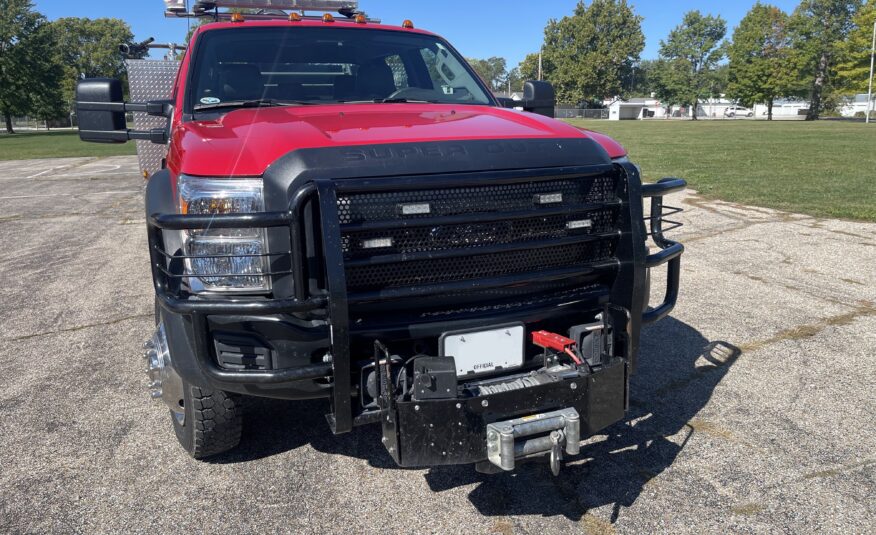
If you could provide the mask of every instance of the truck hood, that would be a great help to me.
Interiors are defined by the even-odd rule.
[[[530,113],[485,106],[410,104],[371,104],[261,108],[235,110],[216,119],[185,122],[175,129],[168,157],[168,166],[172,171],[197,176],[260,176],[274,162],[291,151],[307,148],[454,140],[499,139],[575,138],[589,137],[601,145],[612,158],[623,156],[626,150],[607,136],[577,128],[563,122]]]

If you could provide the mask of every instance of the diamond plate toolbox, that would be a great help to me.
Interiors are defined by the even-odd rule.
[[[170,98],[173,87],[180,65],[180,61],[162,60],[127,60],[126,64],[132,102],[145,102]],[[136,144],[141,173],[146,173],[150,175],[161,169],[161,163],[167,152],[167,145],[156,144],[147,141],[137,140]],[[163,117],[150,116],[145,113],[133,113],[134,128],[138,130],[146,130],[165,127],[167,119]]]

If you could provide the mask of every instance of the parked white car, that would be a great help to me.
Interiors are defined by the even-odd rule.
[[[737,116],[744,117],[754,117],[754,112],[750,109],[745,107],[739,106],[731,106],[724,110],[724,116],[732,118]]]

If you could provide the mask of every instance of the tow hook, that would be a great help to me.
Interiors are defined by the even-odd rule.
[[[569,455],[577,455],[580,451],[580,417],[574,407],[555,411],[533,415],[502,422],[495,422],[487,426],[487,455],[489,462],[507,472],[515,469],[515,460],[542,456],[548,453],[552,473],[558,476],[564,452]]]
[[[550,456],[550,465],[551,471],[554,476],[558,476],[560,472],[562,457],[562,447],[565,442],[565,437],[562,431],[557,430],[551,432],[550,437],[552,444]]]

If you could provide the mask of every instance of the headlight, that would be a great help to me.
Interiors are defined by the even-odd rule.
[[[214,229],[185,231],[183,237],[185,255],[189,257],[185,263],[187,275],[194,275],[187,280],[192,292],[213,291],[236,292],[267,292],[270,288],[270,280],[265,274],[268,270],[266,239],[264,229]],[[261,179],[213,179],[184,176],[179,177],[178,187],[180,212],[187,215],[237,214],[260,212],[264,210],[263,184]]]

